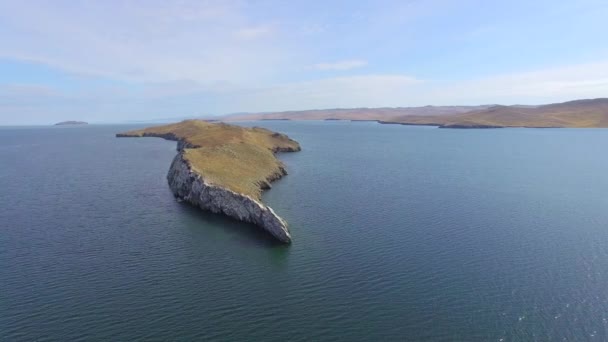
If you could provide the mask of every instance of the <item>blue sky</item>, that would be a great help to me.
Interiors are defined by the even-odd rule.
[[[608,1],[458,1],[438,0],[416,1],[160,1],[75,1],[0,0],[0,124],[43,124],[70,119],[98,122],[118,122],[231,113],[346,107],[368,107],[481,104],[536,104],[584,98],[608,97]]]

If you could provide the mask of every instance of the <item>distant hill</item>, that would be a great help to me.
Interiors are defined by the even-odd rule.
[[[579,100],[533,107],[517,106],[494,106],[481,110],[476,110],[451,116],[398,116],[385,120],[385,123],[418,124],[463,128],[498,127],[608,127],[608,98]]]
[[[89,123],[82,121],[61,121],[63,122],[59,122],[53,125],[56,125],[54,126],[65,125],[86,125]]]
[[[220,118],[225,121],[262,120],[369,120],[384,123],[415,125],[430,125],[448,128],[483,128],[518,127],[608,127],[608,98],[599,98],[536,106],[520,105],[507,106],[499,105],[459,106],[437,106],[390,108],[327,109],[321,110],[293,111],[270,113],[238,114]]]
[[[338,120],[384,120],[398,116],[409,115],[417,115],[421,116],[434,115],[452,115],[469,112],[473,110],[479,110],[491,107],[491,105],[485,105],[481,106],[435,106],[413,107],[381,108],[360,108],[342,109],[344,108],[332,109],[293,111],[262,113],[242,113],[229,115],[222,118],[223,121],[269,120],[325,120],[329,119]]]

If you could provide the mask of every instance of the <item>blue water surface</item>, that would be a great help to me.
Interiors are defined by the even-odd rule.
[[[154,138],[117,140],[113,134],[140,126],[25,127],[0,129],[0,341],[131,340],[356,341],[419,341],[608,340],[608,160],[604,152],[608,146],[608,129],[525,129],[457,130],[377,124],[370,122],[318,122],[265,121],[250,123],[288,134],[302,144],[302,152],[280,154],[290,173],[264,194],[264,200],[289,222],[294,242],[289,246],[278,245],[254,227],[204,212],[175,201],[164,178],[175,152],[175,143]]]

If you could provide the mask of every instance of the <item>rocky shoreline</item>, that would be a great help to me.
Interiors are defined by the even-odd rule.
[[[288,227],[287,222],[277,215],[272,209],[261,202],[260,197],[254,194],[237,192],[222,184],[215,183],[206,178],[204,172],[200,172],[200,164],[194,165],[187,155],[205,145],[204,143],[198,144],[178,133],[165,131],[159,132],[142,130],[116,134],[116,137],[157,137],[177,142],[177,149],[178,153],[173,160],[167,175],[167,181],[172,192],[176,198],[207,211],[227,216],[243,222],[251,223],[262,228],[277,240],[283,243],[291,243],[291,237]],[[276,139],[281,142],[268,147],[271,153],[300,151],[300,145],[283,134],[266,131],[270,139]],[[272,188],[270,183],[287,175],[287,171],[281,162],[277,160],[277,164],[262,178],[258,179],[254,184],[260,191]],[[235,126],[231,126],[233,130]]]
[[[207,211],[228,216],[237,220],[254,224],[264,229],[280,242],[291,243],[291,236],[286,222],[281,218],[269,207],[246,195],[237,193],[228,189],[215,185],[206,182],[203,175],[196,173],[184,157],[182,151],[174,158],[167,176],[168,183],[175,197]],[[267,189],[270,188],[270,182],[278,179],[286,174],[284,167],[281,172],[275,175],[260,187]]]

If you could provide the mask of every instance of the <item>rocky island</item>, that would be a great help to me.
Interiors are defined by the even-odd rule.
[[[283,243],[292,242],[286,222],[269,207],[261,202],[261,191],[271,188],[270,183],[287,174],[285,167],[276,157],[274,153],[300,151],[299,144],[285,135],[258,127],[248,128],[222,123],[211,123],[198,120],[187,120],[179,123],[141,129],[117,134],[116,137],[159,137],[178,142],[177,147],[178,153],[171,164],[167,177],[170,188],[176,198],[187,202],[202,209],[221,214],[238,220],[255,224]]]
[[[54,126],[69,125],[86,125],[89,123],[82,121],[61,121],[63,122],[59,122],[53,125],[56,125]]]

